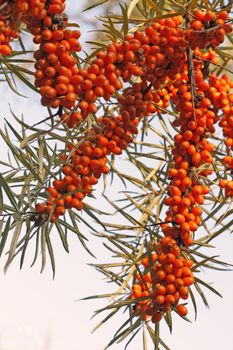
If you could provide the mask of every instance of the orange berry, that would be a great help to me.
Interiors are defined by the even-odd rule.
[[[165,298],[165,300],[168,305],[172,305],[175,304],[175,300],[176,302],[175,297],[171,294],[167,294]]]
[[[183,278],[184,286],[189,287],[187,286],[191,286],[194,282],[194,277],[192,276],[188,276],[190,277],[185,277]]]
[[[185,222],[185,218],[184,215],[180,214],[176,214],[175,217],[175,221],[177,224],[181,224]]]
[[[160,305],[164,304],[165,300],[165,296],[163,295],[159,295],[155,298],[155,302]]]
[[[151,321],[156,324],[157,323],[159,323],[161,321],[162,317],[162,313],[156,311],[152,316],[152,320]]]
[[[176,308],[177,311],[179,315],[184,317],[185,316],[186,316],[188,312],[186,307],[185,306],[180,304],[181,305],[177,305]]]
[[[35,209],[37,213],[44,213],[46,209],[46,204],[44,203],[38,203],[37,205],[36,203]]]
[[[165,295],[166,293],[166,287],[162,285],[158,285],[160,286],[156,287],[156,294],[159,295]]]
[[[160,280],[164,280],[166,278],[166,274],[164,270],[159,270],[156,275],[156,277]]]
[[[66,210],[64,207],[65,206],[59,206],[55,209],[55,213],[60,216],[60,215],[64,215]]]

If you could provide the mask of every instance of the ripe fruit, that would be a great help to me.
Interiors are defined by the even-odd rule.
[[[158,112],[162,114],[166,108],[172,105],[176,111],[173,126],[177,131],[171,151],[168,169],[163,175],[169,179],[166,193],[162,194],[167,210],[161,227],[164,237],[159,236],[155,246],[151,246],[152,254],[141,259],[142,267],[141,276],[136,275],[130,298],[146,297],[135,305],[135,312],[145,320],[150,317],[154,323],[159,322],[165,313],[174,309],[183,317],[188,313],[185,305],[178,305],[180,298],[186,300],[189,296],[189,288],[195,281],[192,269],[193,261],[187,258],[188,247],[193,244],[198,228],[202,223],[202,211],[200,207],[211,194],[208,177],[212,173],[215,165],[214,158],[216,153],[223,153],[223,149],[215,151],[215,144],[210,143],[209,139],[215,132],[215,125],[220,119],[219,126],[223,129],[225,155],[221,159],[226,172],[224,179],[220,180],[220,196],[233,197],[232,171],[233,167],[233,123],[232,110],[233,94],[229,93],[233,85],[225,75],[220,76],[210,75],[206,71],[205,62],[216,63],[216,54],[214,50],[231,30],[226,11],[218,12],[196,10],[188,25],[182,16],[173,16],[151,21],[142,31],[126,34],[124,38],[114,41],[101,50],[83,67],[74,54],[82,50],[79,43],[80,31],[69,29],[68,19],[64,13],[65,0],[44,1],[40,0],[28,1],[15,0],[14,22],[23,21],[33,36],[34,44],[38,45],[38,50],[34,53],[35,63],[35,85],[40,92],[42,105],[52,108],[58,108],[58,116],[63,127],[78,130],[81,123],[81,131],[88,117],[88,129],[85,135],[79,134],[78,139],[67,140],[68,147],[61,156],[61,179],[53,181],[47,189],[48,197],[45,202],[36,204],[34,219],[37,225],[49,219],[53,224],[69,209],[82,210],[84,198],[92,193],[93,187],[101,176],[109,172],[108,156],[120,155],[133,140],[138,131],[138,125],[141,120]],[[0,17],[0,58],[11,54],[10,39],[17,37],[17,31],[7,17]],[[102,117],[96,117],[100,101],[110,105],[114,95],[115,110],[104,109]],[[96,122],[89,125],[92,118]]]
[[[186,307],[184,305],[180,304],[181,305],[177,305],[176,308],[177,311],[179,315],[184,317],[185,316],[186,316],[188,312]]]

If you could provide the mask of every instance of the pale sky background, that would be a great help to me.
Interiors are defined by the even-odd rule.
[[[111,286],[106,284],[102,276],[86,264],[97,262],[83,250],[79,242],[70,234],[69,244],[70,248],[70,255],[65,253],[57,237],[54,229],[54,249],[56,257],[56,273],[55,280],[53,280],[49,264],[41,276],[39,261],[34,268],[29,268],[31,260],[29,256],[22,271],[19,271],[19,265],[16,259],[5,276],[3,272],[3,260],[0,264],[0,350],[102,350],[113,334],[126,318],[121,314],[91,335],[91,330],[101,318],[97,318],[90,321],[93,311],[106,304],[105,302],[95,301],[75,301],[85,296],[105,293],[111,290]],[[222,299],[206,291],[211,309],[206,309],[201,301],[197,297],[198,309],[198,320],[190,324],[174,316],[173,331],[172,337],[169,335],[166,325],[162,322],[161,337],[169,345],[172,350],[220,350],[218,349],[233,350],[233,315],[233,273],[208,270],[205,274],[205,281],[214,283],[214,287],[223,295]],[[1,127],[4,117],[12,121],[9,109],[9,103],[17,115],[24,114],[25,121],[32,124],[46,117],[46,112],[39,104],[39,98],[31,93],[29,89],[20,89],[30,97],[26,99],[20,98],[6,89],[5,85],[1,83],[0,88],[1,110]],[[224,261],[233,262],[233,237],[226,232],[213,242],[217,248],[213,250],[212,255],[219,254]],[[89,237],[91,247],[99,259],[98,262],[109,262],[109,257],[102,245],[101,241],[94,238],[86,228],[83,232]],[[82,7],[82,2],[67,0],[70,11],[78,16],[79,12]],[[139,334],[127,349],[131,350],[142,350],[142,338]],[[119,183],[114,183],[109,189],[108,194],[112,199],[117,192],[124,189]],[[123,350],[125,346],[122,343],[112,346],[111,350]],[[86,26],[82,23],[81,31],[86,33],[84,39],[89,39]],[[2,146],[2,159],[6,159],[6,147]],[[98,199],[98,208],[104,206],[104,202]],[[153,347],[150,342],[148,350],[152,350]],[[189,318],[193,319],[191,311]]]

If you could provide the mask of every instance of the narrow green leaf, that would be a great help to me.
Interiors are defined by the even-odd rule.
[[[31,89],[38,93],[39,93],[38,89],[26,78],[25,77],[25,76],[12,65],[5,63],[12,72],[25,84]],[[16,91],[18,90],[14,91],[18,94],[20,94]],[[25,96],[21,95],[24,97],[27,97]]]
[[[118,313],[118,310],[116,309],[114,310],[105,317],[102,321],[97,324],[91,332],[92,333],[93,333],[105,323],[107,322],[105,321],[107,321],[116,314],[117,311]]]
[[[17,246],[18,241],[21,231],[23,222],[21,221],[17,221],[19,222],[16,222],[14,233],[12,238],[8,255],[8,258],[4,267],[4,272],[6,272],[12,261],[14,257],[16,248]]]
[[[140,326],[142,322],[140,318],[140,317],[128,328],[127,328],[124,330],[119,334],[114,336],[114,337],[104,349],[105,350],[109,348],[109,347],[115,343],[119,343],[124,340],[127,336],[136,330]]]
[[[3,209],[3,197],[2,188],[0,185],[0,215]]]
[[[1,173],[0,174],[0,185],[4,190],[9,200],[13,206],[16,212],[19,214],[19,211],[17,203],[15,199],[15,196],[11,190],[7,183],[3,177]]]
[[[201,297],[204,304],[208,309],[209,307],[209,305],[207,300],[205,296],[198,283],[196,282],[195,281],[194,285],[197,291]]]
[[[91,5],[85,8],[83,11],[84,12],[99,6],[109,1],[110,0],[101,0],[99,1],[98,1]]]
[[[55,261],[53,249],[49,235],[50,234],[46,231],[45,230],[45,235],[46,243],[50,260],[53,273],[53,279],[55,276]]]
[[[164,348],[166,350],[170,350],[172,349],[168,347],[160,337],[160,343]]]
[[[169,310],[164,316],[164,318],[167,324],[170,331],[171,334],[172,332],[172,320],[171,313]]]
[[[11,216],[9,216],[5,225],[5,227],[2,233],[1,232],[0,251],[0,258],[1,256],[3,251],[6,243],[9,232],[11,220]]]
[[[140,330],[140,328],[137,329],[137,330],[133,332],[133,334],[130,338],[126,344],[124,348],[124,350],[127,350],[128,346],[138,333]]]
[[[40,234],[40,229],[38,228],[36,232],[36,238],[35,251],[33,260],[31,264],[31,268],[34,265],[37,259],[39,250]]]
[[[24,243],[22,249],[22,251],[20,259],[20,269],[22,269],[23,265],[26,252],[28,245],[29,242],[31,237],[30,236],[31,233],[35,227],[34,225],[30,226],[30,221],[27,221],[26,226],[27,226],[26,230],[26,234],[24,238]],[[19,243],[20,245],[20,242]]]
[[[69,249],[67,239],[65,234],[59,222],[56,222],[55,225],[58,231],[60,239],[61,239],[63,246],[67,253],[69,253]]]
[[[200,279],[196,277],[195,279],[196,281],[204,286],[215,294],[222,298],[222,296],[217,290],[207,283]]]
[[[17,89],[16,89],[12,83],[11,79],[9,78],[8,73],[5,68],[2,67],[2,71],[5,77],[7,83],[11,90],[15,93],[21,97],[25,97],[23,98],[27,97],[19,93]],[[10,66],[6,63],[5,61],[5,65],[8,66]],[[11,72],[13,70],[8,67]]]
[[[157,350],[159,349],[159,343],[160,339],[159,334],[159,330],[160,326],[159,323],[155,324],[154,327],[155,325],[155,330],[154,330],[150,327],[148,323],[146,323],[146,326],[152,341],[153,341],[154,346],[154,350],[156,349]]]
[[[197,306],[196,302],[195,297],[190,287],[189,291],[191,299],[193,304],[195,316],[195,321],[197,318]]]
[[[128,14],[127,12],[128,16],[129,17],[130,17],[134,9],[139,1],[140,0],[134,0],[130,1],[130,4],[128,8]]]
[[[42,225],[40,234],[41,250],[41,260],[42,258],[41,268],[40,272],[42,273],[45,267],[46,263],[46,226],[48,225]]]
[[[122,19],[123,21],[122,30],[125,37],[128,33],[129,29],[129,24],[127,12],[127,4],[125,4],[125,8],[120,4],[121,9],[122,13]]]

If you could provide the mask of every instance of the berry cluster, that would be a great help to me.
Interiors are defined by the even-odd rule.
[[[161,20],[146,29],[146,34],[137,32],[133,35],[126,36],[126,40],[121,43],[114,43],[108,46],[105,52],[100,51],[87,70],[79,70],[75,76],[77,84],[74,91],[81,97],[78,103],[79,110],[61,115],[62,121],[72,128],[89,114],[90,105],[93,109],[93,103],[99,96],[108,100],[113,93],[123,87],[120,78],[127,83],[133,75],[141,77],[141,83],[134,83],[132,87],[126,88],[123,93],[118,99],[120,110],[120,115],[116,117],[105,116],[99,119],[102,131],[98,128],[91,130],[87,140],[75,152],[79,156],[89,156],[89,162],[85,167],[83,174],[83,164],[74,164],[72,155],[69,164],[74,177],[83,178],[89,176],[100,177],[102,173],[106,173],[106,155],[110,153],[120,154],[132,140],[132,134],[136,134],[139,119],[157,111],[155,104],[159,107],[167,107],[170,98],[167,88],[158,88],[167,79],[167,74],[174,75],[177,71],[177,67],[172,60],[176,57],[181,57],[181,51],[184,56],[185,48],[185,41],[181,38],[178,43],[184,46],[177,56],[176,50],[170,50],[168,60],[163,53],[165,37],[173,33],[175,38],[176,28],[181,22],[180,16],[171,20]],[[57,208],[56,199],[61,197],[73,198],[76,194],[69,195],[70,190],[83,193],[77,196],[85,197],[86,193],[81,184],[76,186],[77,180],[71,180],[70,175],[66,174],[70,178],[65,177],[60,193],[57,193],[57,189],[49,189],[55,207],[51,218],[53,222],[57,220],[59,215],[63,215],[65,211]],[[49,215],[51,199],[44,205],[38,204],[36,208],[37,214]],[[96,139],[99,135],[107,138],[106,145],[102,145],[102,150]],[[66,203],[68,199],[66,198],[64,208],[70,208],[75,206]],[[153,34],[157,35],[156,44],[162,42],[160,46],[154,45],[155,38]],[[160,66],[169,66],[168,71],[162,70]],[[175,40],[171,41],[170,46],[175,46]],[[98,166],[101,160],[104,170]],[[153,54],[154,59],[146,59]],[[84,149],[83,145],[87,146],[88,152]],[[37,223],[41,222],[40,216]]]
[[[48,214],[53,211],[50,219],[53,223],[69,208],[82,209],[82,199],[92,191],[92,187],[101,175],[109,171],[106,157],[111,153],[118,155],[132,140],[132,136],[137,133],[138,122],[144,117],[159,111],[159,107],[166,108],[171,100],[178,114],[173,126],[180,128],[180,132],[174,137],[173,161],[168,174],[171,181],[165,203],[170,208],[166,213],[165,223],[161,227],[165,237],[160,240],[154,248],[154,253],[142,260],[144,270],[137,274],[132,289],[131,299],[144,298],[134,304],[135,315],[140,316],[145,320],[149,318],[155,323],[159,322],[167,311],[174,310],[181,316],[186,316],[188,311],[184,305],[179,303],[180,299],[187,300],[189,293],[189,288],[194,282],[192,268],[192,261],[182,256],[181,250],[183,245],[188,246],[193,243],[193,234],[201,224],[202,205],[210,188],[199,180],[199,175],[204,178],[213,173],[212,166],[214,145],[208,142],[208,137],[215,132],[214,124],[219,120],[218,110],[226,106],[223,102],[223,95],[218,99],[214,93],[214,77],[204,77],[204,64],[202,59],[216,63],[216,53],[211,49],[204,53],[197,46],[193,56],[193,80],[195,84],[193,88],[190,76],[190,69],[186,52],[188,48],[184,32],[176,28],[180,23],[180,19],[171,20],[156,22],[145,29],[145,34],[137,32],[133,35],[128,35],[126,41],[121,44],[114,43],[108,47],[106,53],[101,51],[86,72],[81,69],[77,75],[81,76],[78,111],[63,114],[62,120],[71,128],[87,116],[90,103],[94,103],[99,96],[109,100],[112,93],[121,88],[121,81],[128,82],[132,75],[140,76],[140,80],[124,90],[123,94],[118,97],[120,115],[100,117],[98,128],[91,129],[87,139],[77,147],[70,146],[71,155],[63,169],[64,178],[53,182],[54,187],[47,188],[51,196],[46,203],[38,204],[36,208],[37,214]],[[180,60],[178,65],[172,64],[177,56]],[[100,70],[102,74],[101,79],[97,81]],[[178,42],[174,32],[179,32]],[[107,89],[113,84],[111,94]],[[113,83],[119,84],[117,88]],[[211,43],[206,42],[206,47]]]
[[[102,174],[106,174],[110,171],[107,165],[107,155],[111,154],[120,155],[133,139],[133,134],[137,134],[138,130],[137,127],[139,119],[138,116],[142,117],[141,113],[143,102],[142,84],[135,83],[131,88],[126,88],[123,94],[118,100],[125,101],[130,94],[134,93],[135,100],[135,115],[130,115],[127,109],[127,103],[124,110],[121,106],[121,114],[115,117],[110,115],[98,118],[98,125],[89,130],[88,135],[79,138],[76,145],[70,144],[68,147],[70,154],[69,158],[65,153],[61,155],[62,160],[66,162],[62,169],[64,175],[63,179],[53,181],[53,187],[46,188],[50,195],[46,203],[40,203],[36,205],[36,215],[35,220],[38,225],[42,223],[44,219],[47,219],[52,210],[50,218],[50,222],[56,222],[59,216],[65,214],[66,209],[73,208],[81,210],[83,206],[82,201],[86,195],[91,193],[93,185],[95,185]],[[78,113],[74,111],[73,115]]]
[[[163,313],[172,310],[176,310],[180,316],[186,316],[188,312],[186,307],[182,304],[179,304],[180,299],[187,300],[189,295],[189,288],[194,282],[194,277],[191,269],[193,265],[192,260],[186,259],[182,256],[181,251],[175,240],[170,237],[163,237],[160,242],[156,244],[153,250],[149,256],[145,256],[141,261],[142,269],[139,265],[140,273],[136,274],[134,283],[132,287],[132,292],[130,299],[142,298],[143,300],[137,302],[134,308],[134,312],[138,315],[142,315],[143,319],[146,320],[151,319],[153,323],[157,323],[162,319]]]
[[[98,125],[90,130],[87,135],[78,139],[77,145],[69,145],[68,149],[70,153],[70,158],[63,153],[62,158],[66,163],[62,169],[63,174],[65,175],[63,179],[54,181],[53,186],[47,189],[51,197],[45,203],[36,205],[36,212],[44,217],[48,217],[51,211],[54,211],[50,218],[51,222],[56,222],[59,216],[65,214],[65,209],[70,208],[81,210],[83,206],[82,201],[86,195],[92,193],[92,186],[96,184],[101,175],[109,172],[106,156],[110,154],[119,155],[126,149],[129,143],[133,141],[133,135],[138,133],[138,124],[141,118],[155,112],[154,105],[155,101],[159,106],[167,106],[169,98],[168,91],[164,88],[157,91],[149,91],[148,86],[143,83],[134,83],[132,86],[125,89],[122,95],[118,97],[120,115],[116,116],[106,115],[103,117],[98,118]],[[80,115],[78,112],[73,112],[70,117],[67,113],[65,118],[69,118],[68,125],[79,121]],[[39,215],[36,220],[39,224],[43,221]],[[59,208],[62,203],[63,209]],[[78,118],[73,121],[74,116]],[[62,196],[63,202],[60,201]]]
[[[33,40],[35,44],[39,44],[39,49],[33,54],[36,60],[35,67],[35,86],[39,88],[42,97],[41,100],[42,105],[54,108],[61,106],[71,109],[76,104],[77,96],[73,82],[79,70],[76,65],[77,61],[73,54],[80,51],[81,47],[78,41],[81,33],[77,30],[71,30],[65,27],[68,19],[64,12],[65,4],[64,0],[52,0],[47,2],[41,1],[30,2],[30,7],[25,20],[29,29],[34,36]]]
[[[47,188],[48,198],[44,203],[37,203],[33,219],[38,226],[49,220],[55,223],[70,207],[80,211],[83,207],[83,199],[92,192],[94,186],[102,175],[108,173],[107,156],[111,154],[120,155],[138,132],[138,125],[141,119],[157,112],[163,113],[164,109],[172,105],[178,114],[172,125],[180,131],[175,135],[171,161],[168,172],[169,183],[165,200],[167,207],[165,222],[160,226],[164,235],[152,249],[152,254],[142,259],[143,270],[135,277],[131,298],[146,298],[135,303],[135,314],[140,315],[146,320],[149,316],[155,324],[160,321],[164,313],[175,309],[182,317],[188,313],[184,304],[179,304],[180,299],[188,299],[188,289],[194,282],[192,263],[182,252],[182,248],[194,244],[195,232],[201,224],[202,205],[209,191],[208,178],[213,172],[213,157],[215,157],[215,146],[208,140],[215,132],[217,121],[222,129],[225,140],[226,155],[222,160],[228,175],[220,181],[220,187],[225,189],[225,197],[233,197],[233,182],[231,178],[233,166],[233,136],[232,132],[233,120],[233,95],[231,91],[233,84],[224,74],[220,77],[209,74],[208,65],[217,63],[216,47],[224,41],[225,35],[232,31],[227,12],[195,11],[193,17],[189,14],[156,20],[142,30],[126,35],[123,41],[114,41],[101,51],[82,68],[75,55],[81,48],[79,41],[80,31],[68,29],[68,18],[65,13],[65,0],[15,0],[11,2],[0,0],[1,7],[0,14],[0,51],[3,56],[11,54],[10,39],[19,36],[14,24],[20,22],[24,23],[32,34],[34,43],[38,45],[38,50],[34,53],[35,63],[35,85],[40,91],[42,105],[58,109],[61,122],[73,129],[90,114],[97,115],[97,103],[110,100],[113,95],[116,99],[116,108],[103,112],[103,116],[96,119],[96,123],[85,135],[78,138],[76,143],[69,144],[67,152],[60,155],[62,163],[62,175]]]
[[[97,109],[95,102],[100,98],[104,98],[107,102],[112,95],[123,87],[123,82],[127,82],[134,76],[140,77],[146,87],[149,81],[153,84],[153,88],[159,89],[166,79],[167,75],[174,75],[177,71],[177,65],[174,64],[174,60],[180,60],[185,51],[185,43],[183,30],[178,30],[177,27],[182,21],[182,17],[175,17],[171,20],[161,20],[146,28],[145,33],[137,32],[133,34],[128,34],[123,42],[114,42],[106,48],[106,51],[100,51],[87,69],[80,69],[77,73],[72,82],[75,87],[75,92],[78,97],[77,108],[82,117],[77,119],[85,119],[89,113],[96,113]],[[62,117],[70,128],[74,126],[79,122],[73,121],[74,117],[70,114]],[[152,103],[159,104],[160,100],[157,93],[154,99],[150,96],[152,102],[150,105],[151,112],[156,110]],[[175,46],[178,42],[181,48]],[[161,106],[166,107],[167,103]],[[179,40],[175,37],[179,35]],[[163,46],[167,44],[167,47]]]
[[[48,106],[55,108],[62,106],[71,109],[75,104],[78,97],[75,91],[75,84],[73,84],[79,71],[76,64],[77,60],[73,54],[80,51],[81,47],[78,41],[81,33],[77,30],[70,30],[66,28],[68,18],[64,12],[65,6],[65,0],[16,0],[11,3],[3,1],[9,8],[9,14],[8,27],[2,20],[0,24],[1,39],[0,37],[0,52],[4,55],[8,55],[12,52],[9,43],[10,39],[18,36],[18,32],[14,29],[15,23],[23,23],[34,36],[33,40],[35,44],[39,44],[39,49],[33,54],[36,60],[35,67],[35,86],[39,88],[42,97],[41,101],[42,105]]]
[[[132,141],[132,133],[124,128],[124,121],[120,114],[118,117],[107,116],[98,120],[99,123],[98,128],[94,128],[89,131],[88,140],[84,137],[78,141],[78,145],[69,145],[70,157],[66,164],[61,168],[64,176],[61,180],[55,180],[52,187],[46,188],[50,195],[46,203],[41,203],[36,205],[36,210],[37,214],[48,215],[53,211],[49,221],[53,222],[57,221],[60,215],[64,215],[67,208],[74,208],[81,211],[83,205],[82,200],[86,195],[91,193],[93,185],[95,185],[102,174],[107,174],[109,170],[106,156],[111,153],[119,155],[127,147],[128,143]],[[66,160],[67,156],[63,154],[61,159]],[[37,218],[39,225],[41,221],[41,216]],[[99,132],[101,127],[102,133]]]
[[[226,23],[228,16],[228,11],[222,11],[217,14],[214,12],[209,10],[205,12],[197,9],[194,13],[194,19],[190,21],[190,29],[186,32],[186,37],[189,42],[192,49],[198,48],[203,49],[210,46],[215,47],[220,46],[218,45],[224,42],[225,34],[231,32],[232,28],[230,24]]]
[[[193,60],[194,68],[193,74],[195,81],[195,96],[193,93],[189,80],[188,73],[178,77],[175,81],[173,85],[176,89],[176,93],[173,97],[173,101],[176,109],[179,113],[178,117],[174,123],[176,126],[180,126],[180,133],[174,136],[175,145],[172,151],[173,157],[173,165],[169,170],[169,178],[171,178],[171,183],[168,187],[168,196],[164,203],[169,206],[165,221],[172,223],[163,226],[163,232],[167,235],[171,235],[175,238],[179,237],[185,245],[189,245],[193,242],[191,233],[196,231],[201,222],[200,216],[201,212],[199,205],[203,204],[205,195],[209,193],[209,188],[198,180],[197,174],[203,177],[212,174],[212,169],[211,165],[213,160],[212,153],[214,149],[214,145],[208,142],[208,136],[215,131],[213,124],[218,120],[216,113],[212,105],[211,99],[207,98],[210,88],[209,83],[203,79],[202,64],[197,60]]]
[[[232,155],[233,147],[233,94],[230,92],[233,87],[233,83],[225,74],[219,77],[212,75],[210,78],[210,86],[211,84],[210,93],[210,98],[216,110],[222,111],[222,113],[219,124],[223,131],[224,141],[225,146],[227,155],[223,157],[222,162],[225,168],[225,178],[219,181],[220,188],[224,189],[225,197],[233,197],[233,182],[232,178],[233,170],[233,153]]]
[[[178,114],[178,118],[174,122],[174,126],[180,128],[180,132],[174,138],[175,144],[172,151],[173,161],[168,173],[171,182],[168,188],[168,196],[165,200],[165,204],[169,206],[165,219],[166,223],[160,225],[165,236],[158,244],[159,250],[148,258],[142,260],[145,270],[136,275],[136,283],[133,285],[131,299],[140,298],[146,298],[136,303],[134,312],[145,320],[152,316],[152,322],[157,323],[162,319],[163,314],[174,308],[182,317],[188,313],[185,305],[178,305],[179,297],[186,299],[188,295],[187,287],[183,297],[174,285],[170,288],[170,278],[174,282],[177,276],[173,273],[177,269],[173,266],[168,267],[171,251],[164,251],[160,259],[161,246],[162,242],[167,239],[180,249],[183,245],[188,246],[193,244],[193,234],[201,224],[201,218],[202,210],[200,206],[204,203],[205,197],[210,191],[209,186],[205,185],[205,178],[213,173],[213,154],[215,146],[208,141],[208,137],[215,133],[215,125],[219,120],[226,138],[225,143],[229,154],[223,158],[223,162],[227,168],[232,169],[232,158],[229,153],[232,149],[232,131],[230,127],[232,112],[232,95],[230,91],[232,84],[224,74],[220,79],[207,73],[205,61],[217,63],[216,53],[212,48],[204,52],[200,50],[210,45],[215,48],[222,40],[218,40],[219,36],[215,34],[214,42],[206,41],[200,45],[197,43],[193,46],[190,39],[190,46],[195,49],[192,55],[192,67],[190,67],[189,57],[183,61],[183,69],[180,69],[173,80],[170,77],[167,87],[172,102]],[[225,197],[232,196],[233,180],[220,180],[220,187],[225,188]],[[194,278],[189,265],[189,261],[181,257],[181,265],[187,264],[189,271],[188,281],[183,282],[182,288],[191,286],[194,282]],[[225,19],[225,13],[220,13],[217,19]],[[228,24],[225,30],[230,30]],[[221,120],[219,115],[223,111]],[[175,261],[179,261],[176,256]]]
[[[8,56],[11,54],[12,50],[10,43],[13,39],[17,39],[19,36],[19,32],[17,28],[15,26],[16,24],[14,20],[15,19],[12,15],[14,11],[14,5],[8,1],[2,0],[0,2],[0,61],[2,58],[2,56]]]

